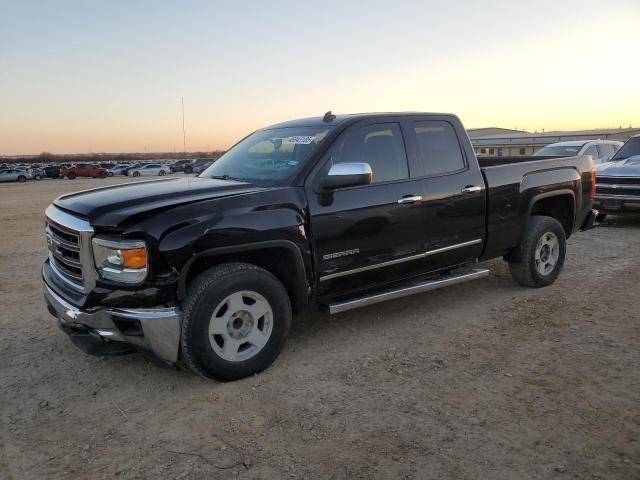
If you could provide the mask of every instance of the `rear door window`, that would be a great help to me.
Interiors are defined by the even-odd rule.
[[[600,158],[596,147],[595,145],[591,145],[584,151],[583,155],[591,155],[593,160]]]
[[[609,144],[599,144],[598,148],[600,152],[600,158],[607,159],[612,157],[615,153],[615,151],[613,145]]]
[[[418,159],[423,165],[427,176],[441,175],[455,172],[465,169],[465,164],[464,159],[459,141],[455,132],[451,124],[445,121],[419,121],[413,123],[412,132],[414,135],[417,151]]]

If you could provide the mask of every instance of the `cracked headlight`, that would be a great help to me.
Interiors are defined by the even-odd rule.
[[[148,258],[146,245],[144,241],[132,240],[115,241],[99,238],[94,238],[92,242],[95,265],[100,277],[106,279],[127,284],[137,284],[142,282],[146,278],[148,269]]]

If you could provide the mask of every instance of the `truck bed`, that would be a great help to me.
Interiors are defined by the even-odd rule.
[[[487,237],[483,258],[494,258],[505,254],[519,243],[534,200],[544,198],[547,192],[566,192],[567,199],[575,208],[571,231],[567,231],[567,236],[580,227],[590,208],[590,202],[586,201],[590,194],[591,184],[591,172],[593,164],[590,156],[556,157],[530,157],[483,157],[477,158],[487,187],[487,220],[486,227]]]

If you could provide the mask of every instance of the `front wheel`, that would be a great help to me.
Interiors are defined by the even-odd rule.
[[[521,285],[531,287],[542,287],[552,284],[557,278],[563,266],[566,253],[566,236],[563,226],[555,218],[544,216],[532,216],[529,221],[520,245],[509,261],[510,272],[514,280]]]
[[[291,323],[291,306],[286,290],[277,278],[267,271],[254,265],[243,263],[227,263],[212,268],[199,275],[190,286],[183,307],[184,312],[181,339],[182,355],[188,366],[200,375],[224,381],[236,380],[264,370],[273,363],[286,343]]]
[[[69,180],[73,180],[78,176],[74,173],[72,172],[68,174],[67,177]]]
[[[21,183],[22,183],[27,181],[27,177],[23,175],[19,175],[21,176],[18,176],[17,181]]]
[[[193,168],[191,166],[188,166],[184,167],[184,173],[189,174],[191,174],[193,172]]]
[[[167,173],[163,170],[160,170],[159,172],[159,176],[163,176]]]
[[[134,177],[138,177],[140,176],[140,172],[136,171],[134,171],[132,175]]]
[[[113,177],[114,175],[114,173],[112,172],[108,172],[107,175],[109,177]]]
[[[34,180],[39,181],[42,179],[42,176],[38,174],[37,174],[33,176]]]

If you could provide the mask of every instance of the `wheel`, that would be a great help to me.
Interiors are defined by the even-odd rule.
[[[136,171],[135,170],[132,174],[133,177],[138,177],[140,176],[140,172]]]
[[[243,263],[227,263],[212,268],[199,275],[190,286],[182,308],[184,313],[181,337],[182,356],[189,367],[202,376],[227,381],[239,379],[264,370],[272,364],[286,343],[291,323],[291,306],[286,290],[277,278],[267,271],[254,265]]]
[[[175,173],[175,168],[173,167],[169,167],[171,173]]]
[[[67,177],[69,180],[73,180],[76,179],[77,175],[74,173],[72,172],[68,174]]]
[[[114,175],[114,173],[112,172],[107,172],[107,176],[109,177],[113,177]]]
[[[103,179],[107,177],[107,174],[104,172],[100,172],[97,176],[97,178]]]
[[[33,176],[34,180],[39,181],[42,179],[42,176],[38,174],[37,174]]]
[[[189,174],[193,172],[193,167],[192,167],[188,165],[184,167],[184,173]]]
[[[531,287],[541,287],[549,285],[555,281],[563,267],[566,251],[566,236],[563,226],[554,218],[543,216],[532,216],[529,221],[520,245],[509,262],[510,271],[514,280],[521,285]]]
[[[167,174],[166,173],[164,170],[160,170],[159,172],[159,176],[163,176]]]
[[[19,175],[21,176],[18,176],[17,181],[21,183],[22,183],[27,181],[27,177],[23,175]]]
[[[599,223],[603,222],[607,217],[607,214],[605,213],[599,213],[596,217],[596,221]]]

